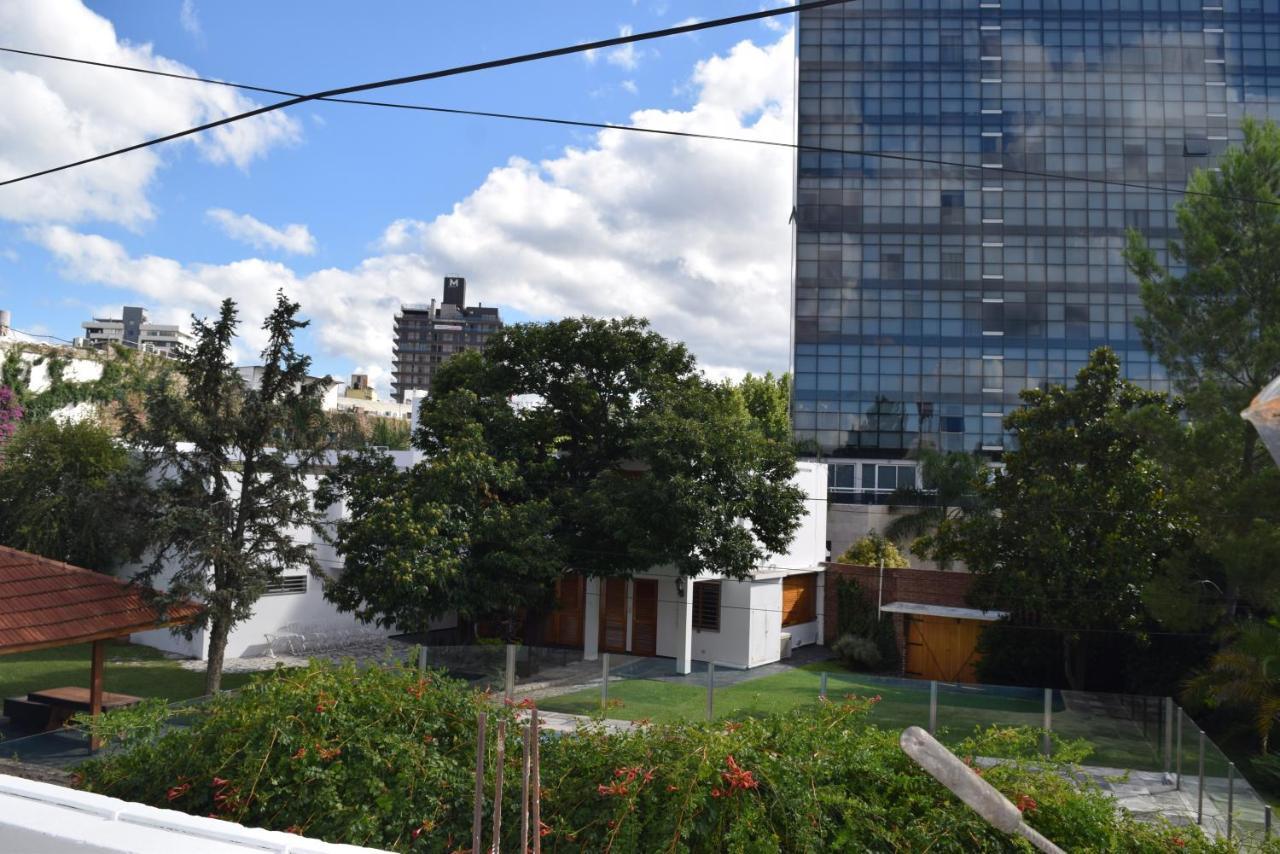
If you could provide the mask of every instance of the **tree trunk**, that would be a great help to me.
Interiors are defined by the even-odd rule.
[[[219,692],[223,668],[226,648],[231,624],[225,615],[217,614],[210,621],[208,657],[205,686],[205,694],[210,695]]]

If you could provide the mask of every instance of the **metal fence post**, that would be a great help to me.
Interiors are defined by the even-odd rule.
[[[514,697],[516,657],[516,645],[508,643],[505,647],[506,658],[505,663],[505,698],[510,701]]]
[[[1163,717],[1163,732],[1164,772],[1167,777],[1172,771],[1173,720],[1173,698],[1170,696],[1165,698]]]
[[[1269,804],[1264,806],[1264,841],[1269,841],[1271,837],[1272,813],[1272,808]]]
[[[1204,731],[1200,729],[1199,734],[1198,765],[1197,819],[1197,825],[1202,825],[1203,815],[1203,806],[1205,779],[1204,764],[1205,766],[1205,743],[1206,737]]]
[[[486,725],[488,717],[486,713],[482,712],[477,715],[477,738],[474,797],[473,806],[472,847],[473,851],[480,851],[482,842],[482,818],[485,798],[484,794],[485,746]]]
[[[1042,737],[1042,751],[1045,757],[1050,756],[1052,748],[1051,738],[1052,726],[1052,703],[1053,689],[1047,687],[1044,691],[1043,725],[1044,733]]]
[[[937,702],[938,688],[936,680],[931,680],[930,685],[929,718],[929,727],[928,731],[932,735],[936,734],[937,726]]]
[[[1182,776],[1183,730],[1183,720],[1184,716],[1179,707],[1177,716],[1176,737],[1176,760],[1175,764],[1176,782],[1176,790],[1181,791]]]
[[[820,675],[820,698],[826,699],[827,695],[827,686],[828,674],[824,670]]]
[[[715,662],[708,662],[707,677],[706,718],[707,722],[713,720],[714,714],[714,692],[715,670]]]
[[[424,670],[427,668],[428,654],[427,646],[418,646],[417,665],[419,670]]]
[[[602,668],[601,697],[601,707],[602,711],[607,709],[608,703],[609,660],[609,653],[605,652],[601,654]]]
[[[1228,787],[1227,828],[1226,837],[1229,842],[1232,838],[1234,813],[1234,782],[1235,766],[1233,762],[1228,762],[1228,770],[1227,781]]]

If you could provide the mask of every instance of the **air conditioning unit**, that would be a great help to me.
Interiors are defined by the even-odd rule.
[[[792,652],[792,634],[784,632],[780,634],[780,659],[790,659]]]

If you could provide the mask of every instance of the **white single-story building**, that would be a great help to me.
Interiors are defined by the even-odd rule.
[[[737,580],[709,574],[690,579],[680,578],[672,567],[660,567],[632,578],[574,579],[561,584],[561,609],[548,620],[547,639],[552,643],[582,647],[586,659],[593,660],[602,652],[673,658],[678,672],[690,673],[692,661],[713,662],[722,667],[749,668],[778,661],[799,646],[820,643],[823,636],[823,562],[826,558],[826,464],[802,461],[792,482],[804,490],[806,501],[800,528],[786,553],[770,555],[749,579]]]

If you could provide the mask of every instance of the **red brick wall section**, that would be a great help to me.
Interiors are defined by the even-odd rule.
[[[885,568],[884,573],[884,588],[883,603],[904,602],[959,607],[969,607],[965,598],[973,578],[968,572],[915,569],[897,569]],[[824,642],[829,644],[835,640],[839,623],[836,593],[839,580],[846,577],[856,579],[871,604],[876,604],[880,573],[877,567],[832,563],[826,563],[824,607]]]

